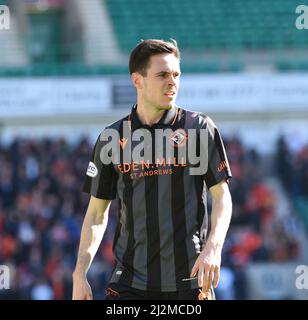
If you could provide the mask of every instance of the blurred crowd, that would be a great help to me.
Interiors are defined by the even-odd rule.
[[[70,144],[65,138],[32,140],[28,139],[17,139],[7,146],[0,146],[0,265],[10,266],[10,290],[0,290],[0,299],[71,299],[72,289],[72,273],[76,260],[82,223],[90,196],[81,192],[86,170],[93,145],[84,137],[76,144]],[[288,222],[275,219],[277,199],[276,195],[263,180],[265,166],[270,174],[275,174],[280,178],[290,196],[301,194],[308,197],[307,186],[308,146],[303,147],[295,154],[287,151],[288,147],[282,137],[278,142],[276,155],[279,159],[276,173],[271,167],[276,161],[267,162],[254,150],[245,148],[239,139],[233,138],[225,141],[233,175],[230,185],[233,201],[233,218],[223,251],[221,285],[217,291],[218,298],[227,299],[247,298],[244,267],[251,261],[291,261],[299,256],[299,247],[296,239],[286,226]],[[113,233],[116,223],[116,203],[112,203],[110,211],[107,231],[89,272],[89,279],[95,299],[103,299],[113,262],[112,247]]]
[[[279,177],[285,188],[292,197],[308,197],[308,145],[299,146],[295,143],[288,142],[286,138],[280,137],[277,143],[276,164],[277,162],[277,174]]]
[[[276,153],[271,156],[261,156],[253,149],[245,148],[239,139],[235,138],[226,142],[227,153],[231,164],[233,176],[230,185],[233,203],[233,216],[224,248],[222,264],[222,287],[218,289],[217,296],[227,299],[246,299],[248,295],[245,274],[245,269],[250,262],[289,262],[300,258],[300,247],[296,235],[298,231],[297,218],[292,211],[284,217],[279,217],[277,210],[278,196],[266,182],[268,177],[278,177],[286,170],[279,167],[281,137],[278,141]],[[298,154],[294,153],[290,162],[289,175],[294,175],[294,182],[300,183],[301,176],[296,175]],[[292,199],[292,194],[286,189],[287,195]],[[297,151],[301,153],[307,146]]]
[[[290,138],[282,137],[278,140],[276,156],[275,160],[277,164],[277,169],[276,173],[285,189],[296,212],[299,216],[304,225],[306,233],[308,234],[308,144],[302,144],[298,136],[295,135]]]

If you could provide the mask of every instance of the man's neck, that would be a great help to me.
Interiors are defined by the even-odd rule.
[[[136,110],[138,117],[142,124],[146,125],[151,126],[159,122],[159,121],[162,117],[164,114],[165,110],[160,109],[151,107],[145,107],[147,106],[141,104],[137,104],[137,110]]]

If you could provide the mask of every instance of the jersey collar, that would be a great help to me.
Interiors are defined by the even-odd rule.
[[[169,110],[166,110],[163,115],[159,122],[153,125],[152,128],[163,128],[171,126],[175,123],[177,116],[179,108],[175,105]],[[137,114],[137,104],[135,104],[132,108],[132,110],[128,120],[130,121],[132,131],[133,131],[139,128],[145,128],[150,129],[151,127],[147,125],[142,124]]]

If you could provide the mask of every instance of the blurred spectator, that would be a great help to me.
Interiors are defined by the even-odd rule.
[[[308,214],[307,216],[308,208],[308,145],[303,143],[301,140],[295,143],[296,147],[291,148],[292,152],[289,151],[289,147],[285,137],[280,137],[277,146],[276,156],[277,162],[281,157],[283,162],[281,162],[277,172],[289,197],[291,204],[293,204],[295,210],[298,214],[306,229],[307,234],[308,232]]]
[[[277,170],[277,175],[278,175],[287,191],[291,191],[293,184],[292,160],[292,156],[288,146],[283,136],[278,139],[277,146],[277,148],[275,161]]]
[[[52,288],[45,277],[39,277],[35,282],[31,290],[31,299],[34,300],[52,300],[53,298],[53,292]]]
[[[216,297],[216,299],[223,300],[234,300],[235,298],[235,275],[233,271],[230,268],[226,267],[221,267],[220,276],[220,281],[219,285],[215,291]]]

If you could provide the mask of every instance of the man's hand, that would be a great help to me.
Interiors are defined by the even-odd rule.
[[[72,300],[93,300],[93,297],[91,288],[87,280],[87,278],[83,275],[75,275],[74,273],[73,278],[73,293]]]
[[[220,275],[221,255],[221,247],[217,246],[210,242],[207,242],[204,248],[197,259],[192,269],[190,277],[194,277],[198,274],[198,283],[199,287],[202,287],[202,292],[206,293],[211,287],[213,283],[215,289],[218,284]],[[213,281],[214,279],[214,284]]]

